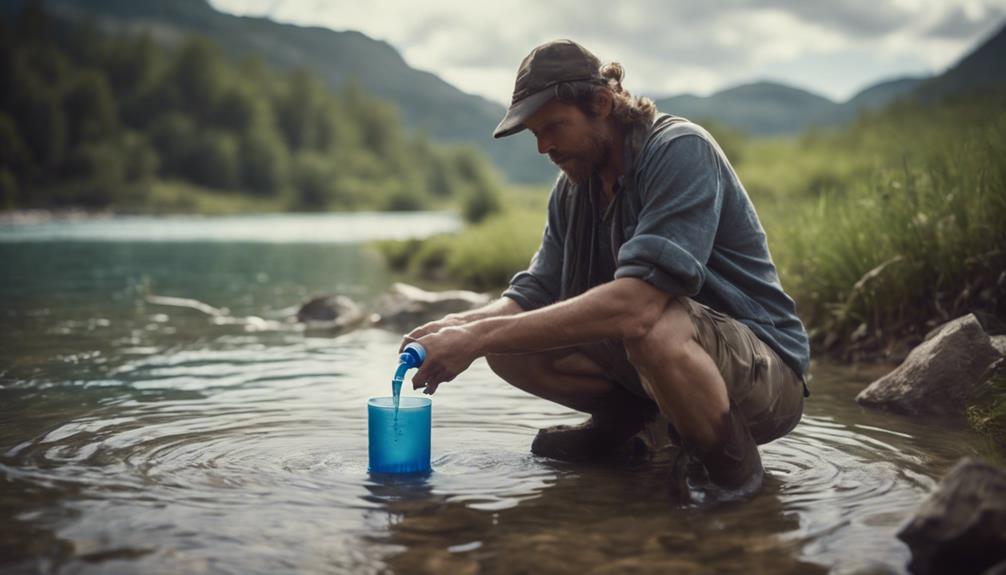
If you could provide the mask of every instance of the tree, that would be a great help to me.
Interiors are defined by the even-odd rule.
[[[9,210],[17,207],[18,201],[18,190],[17,181],[12,173],[5,168],[0,167],[0,210]]]
[[[151,123],[148,130],[153,144],[160,156],[160,171],[161,175],[178,177],[185,175],[189,160],[194,150],[197,131],[195,122],[188,116],[179,112],[171,112],[160,116]]]
[[[215,114],[219,109],[219,104],[225,88],[226,65],[218,48],[205,39],[199,38],[192,38],[185,43],[179,51],[174,62],[172,78],[179,92],[180,104],[183,110],[187,111],[202,122],[212,122]]]
[[[155,43],[148,31],[134,37],[128,36],[117,37],[110,40],[104,67],[111,89],[116,96],[120,107],[120,116],[125,123],[134,127],[145,127],[156,117],[156,112],[177,107],[175,87],[165,82],[168,72],[168,60],[163,49]]]
[[[0,111],[0,169],[4,169],[13,175],[25,176],[29,160],[29,153],[18,131],[17,124],[7,115]]]
[[[60,203],[97,207],[103,207],[113,203],[127,177],[127,163],[120,145],[112,139],[94,142],[86,142],[71,152],[67,159],[65,173],[69,180],[69,185],[62,188],[56,200]]]
[[[83,141],[89,141],[107,138],[117,131],[118,121],[116,106],[107,78],[101,72],[93,70],[84,70],[77,73],[64,98],[64,108],[68,123],[68,143],[71,148]]]
[[[260,194],[274,194],[287,184],[289,155],[284,143],[276,131],[269,126],[263,125],[251,129],[242,138],[240,143],[241,183],[245,188]]]
[[[254,92],[252,87],[242,83],[236,82],[224,90],[217,109],[212,125],[233,133],[239,133],[253,129],[261,124],[270,123],[271,119],[268,114],[268,104]]]
[[[304,70],[296,70],[286,77],[286,89],[275,102],[277,121],[291,151],[320,149],[320,129],[324,122],[323,118],[326,112],[324,104],[326,90],[317,77]]]
[[[185,175],[194,182],[211,187],[227,189],[232,189],[237,187],[239,183],[239,149],[237,139],[231,134],[215,129],[209,129],[198,134],[195,141],[195,145],[188,159]]]
[[[470,149],[462,148],[455,155],[455,167],[460,178],[464,182],[462,202],[463,215],[468,222],[479,222],[502,209],[502,202],[501,193],[497,186],[489,168],[481,157]]]

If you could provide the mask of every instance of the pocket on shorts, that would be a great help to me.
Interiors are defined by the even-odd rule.
[[[745,325],[729,316],[707,306],[693,302],[693,320],[700,335],[700,342],[712,358],[725,382],[731,400],[736,404],[742,403],[752,392],[757,370],[761,369],[753,342],[749,337],[756,337]]]

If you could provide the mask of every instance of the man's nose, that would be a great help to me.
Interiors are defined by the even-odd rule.
[[[543,137],[537,137],[538,154],[546,154],[553,150],[554,146]]]

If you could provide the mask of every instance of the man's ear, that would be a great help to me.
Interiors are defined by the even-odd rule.
[[[601,118],[605,118],[610,115],[613,109],[614,101],[612,93],[606,89],[601,89],[594,92],[591,102],[591,108],[595,116]]]

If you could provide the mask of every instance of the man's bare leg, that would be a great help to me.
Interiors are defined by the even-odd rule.
[[[490,367],[502,378],[519,389],[578,411],[591,414],[591,420],[580,426],[557,426],[541,430],[532,445],[532,451],[537,454],[560,459],[573,460],[587,459],[608,454],[634,435],[656,411],[654,403],[639,398],[604,377],[605,371],[586,355],[574,350],[557,350],[536,354],[504,355],[491,355],[487,357]]]
[[[654,399],[662,412],[671,421],[684,444],[705,466],[711,480],[722,487],[752,491],[761,483],[762,466],[756,445],[741,416],[732,412],[726,384],[712,358],[699,344],[694,324],[685,305],[677,300],[671,300],[657,324],[643,337],[625,341],[626,350],[630,361],[640,373],[644,387]]]

